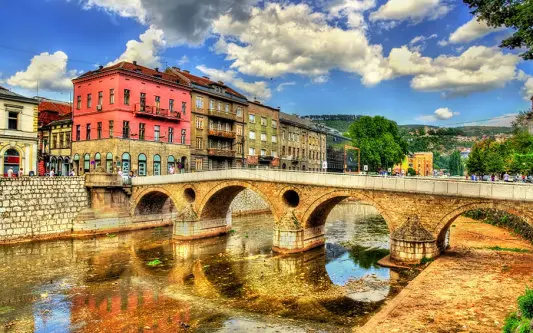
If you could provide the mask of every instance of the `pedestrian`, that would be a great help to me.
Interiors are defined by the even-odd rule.
[[[123,175],[122,171],[120,167],[118,167],[118,175],[122,177]]]
[[[7,172],[7,176],[8,178],[12,178],[13,176],[14,171],[12,167],[10,167]]]
[[[49,173],[50,178],[51,177],[54,177],[55,173],[54,169],[52,168]]]
[[[503,177],[504,182],[509,182],[509,175],[506,171]]]
[[[74,170],[71,170],[69,174],[69,176],[75,176],[76,175]]]
[[[491,176],[491,181],[494,182],[495,180],[495,176],[493,173]]]
[[[173,165],[170,165],[169,170],[169,174],[171,174],[171,175],[175,173],[175,170]]]
[[[23,168],[20,168],[18,173],[18,177],[22,177],[24,175]]]

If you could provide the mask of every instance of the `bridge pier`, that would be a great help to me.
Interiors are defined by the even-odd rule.
[[[394,261],[404,263],[418,263],[424,258],[430,259],[438,256],[441,252],[438,247],[436,238],[419,222],[419,217],[415,215],[408,218],[407,222],[395,230],[391,235],[390,240],[391,238],[390,258]]]
[[[303,228],[302,224],[295,214],[294,208],[288,208],[276,224],[273,237],[273,251],[283,253],[294,253],[303,252],[310,249],[324,245],[325,241],[325,225],[307,228]]]
[[[178,217],[174,222],[173,227],[173,239],[180,240],[191,240],[212,237],[227,233],[231,230],[232,220],[231,211],[228,211],[227,216],[222,218],[200,219],[193,209],[191,204],[183,208]]]

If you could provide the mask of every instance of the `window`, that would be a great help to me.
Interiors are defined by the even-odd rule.
[[[173,111],[174,109],[174,101],[173,99],[169,99],[169,111]]]
[[[78,110],[81,109],[82,98],[81,95],[78,95],[77,98],[76,107]]]
[[[84,172],[87,173],[90,171],[90,156],[89,154],[85,154],[84,157]]]
[[[242,113],[243,113],[242,107],[237,107],[237,112],[236,112],[238,117],[242,117]]]
[[[261,117],[261,126],[266,126],[267,124],[267,118],[263,117]]]
[[[249,155],[251,156],[255,156],[255,148],[250,147],[249,150]]]
[[[91,138],[91,124],[89,123],[90,124],[86,124],[86,140],[90,140]]]
[[[129,105],[130,101],[130,90],[128,89],[124,89],[124,103],[125,105]]]
[[[18,112],[9,112],[8,115],[8,129],[13,130],[17,130],[18,128]]]
[[[112,153],[108,152],[106,156],[106,172],[108,173],[112,173],[113,171],[113,157]]]
[[[146,105],[146,94],[141,92],[140,95],[140,111],[145,111]]]
[[[76,125],[76,141],[80,141],[81,139],[81,125]]]
[[[276,120],[272,120],[271,122],[272,126],[272,128],[277,128],[277,121]]]
[[[171,127],[169,127],[168,130],[168,143],[173,143],[173,139],[174,129]]]
[[[263,156],[266,156],[266,150],[265,149],[261,149],[260,153],[262,157]]]
[[[98,106],[101,106],[103,103],[103,91],[99,91],[98,94]]]
[[[253,114],[249,114],[249,123],[255,123],[255,115]]]
[[[114,89],[110,89],[109,94],[109,104],[114,104],[115,100],[115,94]]]
[[[227,132],[231,132],[231,124],[229,123],[225,123],[225,131]]]
[[[92,107],[92,94],[87,94],[87,107],[90,108]]]
[[[159,141],[160,139],[160,126],[158,125],[154,125],[154,141]]]
[[[176,164],[175,159],[172,155],[170,155],[167,160],[167,174],[170,174],[170,169],[171,167],[175,169],[176,168]]]
[[[98,168],[99,166],[100,168],[101,162],[101,155],[100,153],[96,153],[95,156],[94,165],[94,169]]]
[[[195,168],[198,172],[199,171],[203,169],[203,160],[201,159],[196,159],[195,162]]]
[[[276,156],[277,158],[277,152],[273,150],[271,152],[271,156],[275,158]]]
[[[109,120],[109,138],[113,138],[114,134],[114,120]]]
[[[154,155],[153,162],[153,175],[161,175],[161,159],[160,155]]]
[[[255,133],[254,131],[250,131],[249,134],[249,138],[255,140],[256,136],[255,137]]]
[[[238,127],[237,125],[236,131],[237,135],[238,135],[242,136],[243,132],[243,127],[239,125]]]
[[[199,96],[197,96],[196,99],[196,108],[199,109],[203,109],[203,98]]]
[[[242,143],[238,143],[236,146],[237,153],[242,154],[243,150],[242,145]]]
[[[272,143],[277,143],[277,136],[276,135],[272,135],[271,140]]]
[[[139,123],[139,140],[145,140],[145,123]]]
[[[203,129],[204,121],[203,117],[196,117],[196,128],[199,129]]]
[[[186,142],[186,129],[182,129],[181,132],[181,144],[185,144]]]
[[[215,108],[215,102],[214,100],[210,100],[209,104],[209,108],[210,110],[214,110]]]
[[[196,140],[196,148],[199,149],[203,149],[203,138],[199,137],[197,137]]]
[[[225,104],[225,113],[229,113],[229,104]]]
[[[141,176],[146,176],[146,166],[147,164],[146,160],[146,155],[142,153],[138,155],[138,175]]]
[[[186,115],[186,102],[182,102],[182,114],[185,115]]]
[[[160,96],[155,96],[155,105],[158,110],[160,109]]]
[[[102,122],[98,122],[97,125],[97,138],[100,139],[102,138]]]
[[[261,133],[261,141],[266,142],[267,141],[267,137],[265,133]]]
[[[123,121],[122,136],[124,138],[129,138],[130,134],[129,121]]]
[[[125,152],[125,153],[122,154],[122,173],[127,175],[129,173],[130,169],[130,154]]]
[[[218,102],[217,107],[217,111],[219,111],[219,113],[222,109],[222,103],[220,102]]]
[[[70,146],[71,138],[71,132],[65,132],[65,148],[68,148]]]
[[[52,134],[51,143],[51,148],[53,149],[57,148],[57,134]]]

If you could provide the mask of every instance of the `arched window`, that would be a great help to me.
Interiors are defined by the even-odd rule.
[[[130,171],[130,159],[131,161],[130,154],[126,152],[122,154],[122,173],[127,175]]]
[[[101,155],[100,153],[96,153],[95,156],[94,168],[96,169],[97,168],[101,165]]]
[[[58,170],[57,169],[57,162],[55,157],[53,156],[51,157],[50,158],[49,167],[49,171],[53,170],[56,175],[57,175]]]
[[[87,173],[90,171],[90,156],[89,154],[85,154],[84,157],[84,172]]]
[[[173,171],[174,174],[176,170],[176,163],[175,158],[171,155],[170,155],[167,160],[167,170],[168,174],[171,174],[171,167]]]
[[[78,174],[79,174],[80,170],[80,163],[79,165],[80,158],[79,154],[75,154],[73,157],[73,168],[75,173]]]
[[[8,149],[4,154],[4,176],[7,176],[8,172],[10,168],[12,169],[14,174],[18,174],[19,170],[20,159],[20,155],[16,149]]]
[[[161,159],[160,155],[154,155],[153,164],[153,175],[161,175]]]
[[[106,172],[108,173],[112,173],[113,171],[113,157],[112,153],[108,152],[106,156]]]
[[[145,154],[141,153],[138,157],[138,175],[141,176],[146,176],[147,159]]]

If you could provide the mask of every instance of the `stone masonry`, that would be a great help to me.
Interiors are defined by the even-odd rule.
[[[46,177],[36,178],[24,177],[18,179],[0,178],[0,243],[14,242],[23,239],[41,239],[71,233],[74,219],[82,209],[87,208],[89,204],[88,193],[84,186],[84,177]]]

